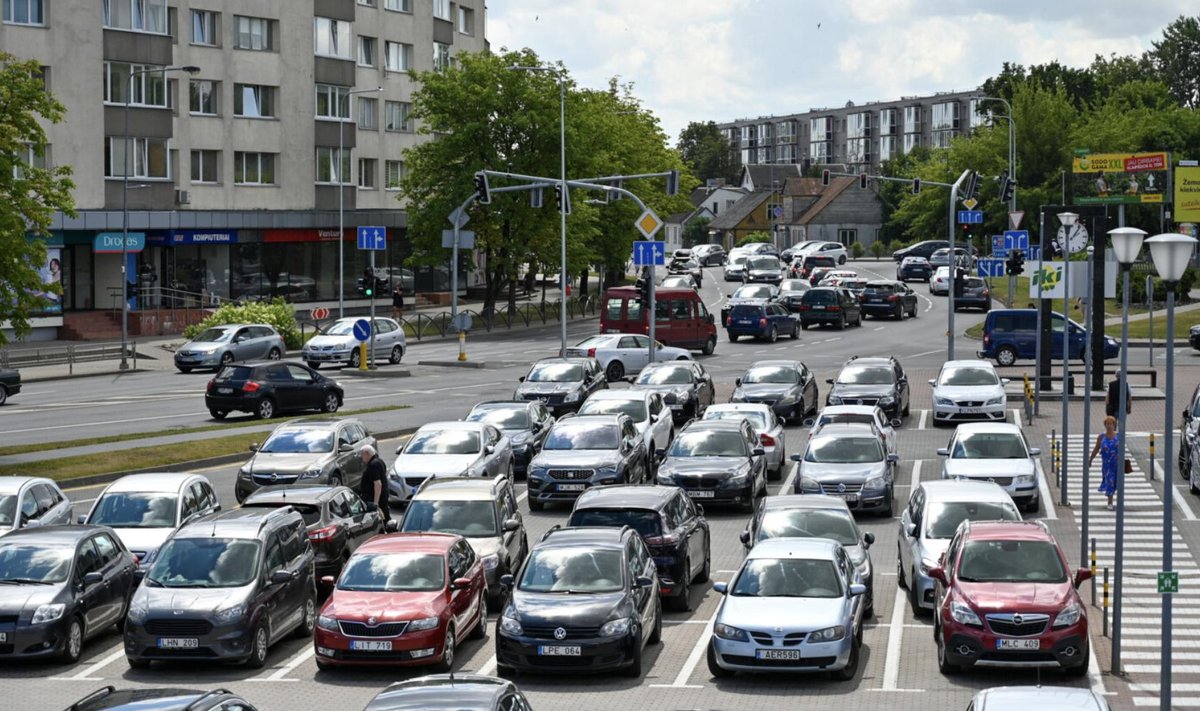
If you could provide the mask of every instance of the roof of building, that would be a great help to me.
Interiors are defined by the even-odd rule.
[[[778,183],[780,190],[789,178],[800,177],[800,168],[799,164],[781,163],[779,164],[751,164],[743,165],[743,171],[741,177],[741,186],[746,187],[746,179],[748,174],[751,188],[756,191],[771,190],[773,183]]]
[[[734,229],[744,220],[763,204],[772,197],[772,193],[768,191],[756,191],[745,196],[723,213],[716,216],[710,224],[710,229]]]

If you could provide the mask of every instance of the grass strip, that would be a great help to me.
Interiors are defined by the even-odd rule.
[[[160,467],[165,468],[184,462],[243,452],[249,457],[248,446],[262,438],[262,433],[244,433],[230,436],[174,443],[168,446],[160,445],[128,449],[117,452],[82,455],[17,464],[0,466],[0,475],[22,475],[46,477],[58,481],[64,481],[85,476]]]

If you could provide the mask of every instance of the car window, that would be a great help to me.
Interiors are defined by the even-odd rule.
[[[285,564],[285,559],[281,544],[274,535],[267,548],[265,558],[265,567],[264,571],[268,576],[283,568]]]
[[[366,507],[360,496],[352,491],[343,492],[344,504],[351,516],[357,516],[366,512]]]
[[[686,300],[671,300],[671,318],[674,320],[689,320],[691,316],[690,302]]]
[[[351,517],[350,510],[347,501],[347,492],[342,492],[331,499],[328,504],[329,511],[332,517],[343,519]]]
[[[35,520],[41,517],[41,513],[38,509],[38,506],[32,490],[27,490],[23,495],[21,501],[21,514],[23,519],[30,520]]]
[[[94,537],[84,541],[79,548],[76,571],[77,575],[80,579],[88,573],[100,570],[103,564],[102,558],[95,544]]]
[[[629,349],[637,347],[637,340],[633,337],[625,336],[627,337],[623,337],[619,340],[618,347],[624,349]]]
[[[57,504],[59,499],[56,493],[47,484],[39,483],[32,487],[39,514],[44,514],[50,511]]]
[[[302,521],[295,521],[285,525],[282,531],[282,552],[287,565],[294,565],[305,553],[308,545],[306,532]]]
[[[98,552],[101,566],[105,566],[117,559],[119,552],[118,546],[108,534],[103,533],[93,537],[93,541]]]
[[[292,364],[288,364],[287,369],[289,377],[294,380],[305,383],[312,382],[313,378],[312,374],[307,370],[301,366]]]
[[[194,514],[199,510],[199,504],[194,487],[188,487],[183,494],[183,505],[182,516],[185,518]]]
[[[207,508],[216,507],[218,504],[218,500],[214,491],[207,481],[201,481],[199,486],[203,494],[203,505]]]

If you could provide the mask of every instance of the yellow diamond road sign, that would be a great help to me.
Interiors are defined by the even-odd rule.
[[[651,209],[647,208],[645,212],[635,221],[635,225],[645,238],[652,238],[661,228],[663,223],[660,219]]]
[[[963,206],[968,210],[974,210],[978,202],[975,198],[969,198],[962,201]]]

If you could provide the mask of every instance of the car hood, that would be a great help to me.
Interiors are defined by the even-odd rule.
[[[991,477],[1007,477],[1034,474],[1034,463],[1029,459],[960,459],[946,458],[943,467],[944,474],[947,478],[960,477],[984,478]]]
[[[955,581],[959,594],[973,607],[981,613],[998,612],[1046,612],[1052,616],[1070,601],[1071,586],[1070,582],[1056,583],[1033,583],[1029,582],[1009,583],[971,583],[960,581]]]
[[[230,341],[211,342],[189,341],[178,348],[178,351],[211,351],[231,345]]]
[[[391,621],[401,621],[439,616],[442,609],[445,605],[445,594],[443,590],[429,591],[367,592],[336,589],[321,611],[322,615],[350,620],[364,620],[369,617],[374,617],[378,622]]]
[[[189,612],[196,613],[211,613],[245,603],[251,597],[250,586],[222,588],[179,588],[151,587],[144,584],[138,588],[137,595],[145,601],[152,615],[169,612],[181,614]]]
[[[620,453],[616,450],[549,450],[543,449],[532,461],[530,467],[572,467],[589,468],[609,466],[615,466],[621,461]]]
[[[478,459],[478,454],[457,455],[445,454],[402,454],[397,456],[392,468],[401,476],[433,476],[437,475],[450,476],[456,476],[464,474]]]
[[[797,387],[795,384],[755,383],[751,384],[744,384],[736,388],[734,394],[735,397],[740,396],[749,399],[769,398],[774,399],[781,398],[790,394],[795,394]]]
[[[663,384],[659,385],[638,383],[634,386],[640,390],[664,394],[673,394],[679,397],[685,394],[690,394],[692,388],[691,384]]]
[[[544,395],[574,392],[580,389],[582,383],[576,382],[523,382],[518,385],[516,389],[518,396],[527,394]]]
[[[259,472],[300,473],[310,469],[324,466],[332,455],[331,453],[269,453],[259,452],[254,455],[244,468],[252,473]]]
[[[352,347],[356,345],[357,341],[351,333],[346,335],[322,335],[313,337],[305,344],[305,348],[337,347],[346,348]]]
[[[863,463],[827,463],[803,461],[800,468],[800,475],[821,482],[829,482],[864,481],[873,477],[884,475],[886,471],[885,462]]]
[[[874,397],[879,397],[890,396],[894,394],[895,389],[893,385],[884,384],[880,385],[868,384],[859,385],[855,384],[839,384],[835,383],[831,389],[830,395],[843,398]]]
[[[987,400],[1005,396],[1005,391],[1000,384],[988,386],[949,386],[941,385],[936,387],[933,392],[934,397],[941,397],[956,400]]]
[[[130,551],[149,553],[159,548],[174,531],[175,529],[168,527],[160,527],[156,528],[117,528],[113,529],[121,540]]]
[[[478,557],[500,554],[504,547],[500,538],[495,536],[467,537],[468,542]]]
[[[610,619],[625,600],[624,592],[596,594],[534,593],[516,590],[511,598],[520,622],[527,624],[579,627],[600,626]]]
[[[660,464],[659,473],[664,475],[681,474],[732,474],[740,468],[749,464],[749,459],[740,457],[705,457],[669,457]]]
[[[19,614],[24,611],[28,610],[30,615],[40,605],[54,602],[62,590],[62,584],[42,585],[16,584],[11,585],[5,584],[0,586],[0,612],[11,614]]]
[[[846,623],[843,614],[845,598],[758,597],[754,596],[737,596],[730,594],[725,597],[718,618],[718,622],[741,628],[767,628],[783,627],[783,632],[811,631]]]

